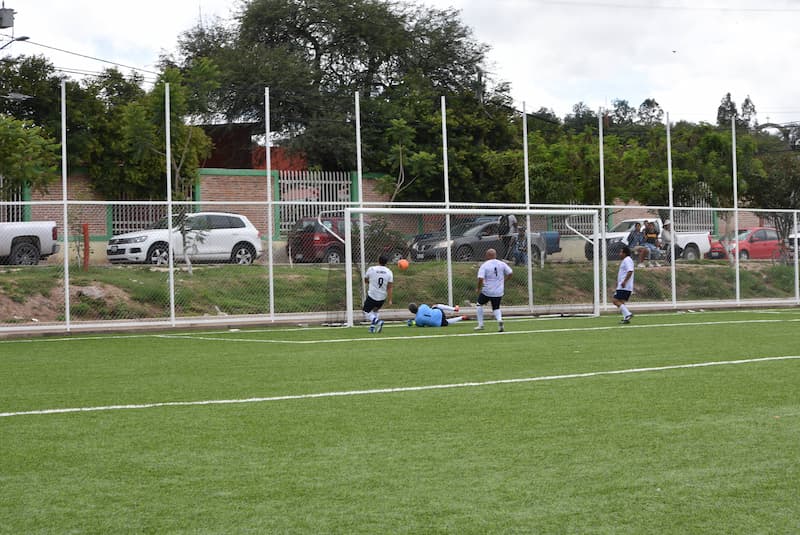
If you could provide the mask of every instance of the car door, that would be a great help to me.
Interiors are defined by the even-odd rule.
[[[504,251],[503,244],[499,235],[498,236],[499,228],[498,223],[493,222],[491,223],[486,223],[477,234],[478,239],[473,244],[473,249],[478,260],[483,259],[487,250],[491,248],[496,249],[498,256],[502,255]]]
[[[208,234],[204,250],[204,256],[209,260],[221,260],[230,258],[233,247],[238,240],[237,233],[241,230],[234,227],[235,220],[242,221],[237,218],[224,214],[208,214]]]
[[[197,259],[202,255],[205,236],[208,226],[208,222],[206,216],[201,214],[189,214],[181,222],[180,218],[174,233],[174,248],[177,256],[182,257],[186,255],[193,259]]]
[[[750,257],[754,259],[770,259],[777,240],[777,234],[775,234],[775,239],[770,241],[770,234],[768,229],[758,229],[751,236],[749,245],[750,247]]]

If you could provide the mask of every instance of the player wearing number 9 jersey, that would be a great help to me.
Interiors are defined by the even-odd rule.
[[[367,286],[367,295],[362,309],[366,320],[370,321],[369,333],[381,332],[384,322],[379,317],[379,312],[384,303],[392,304],[393,272],[386,266],[388,259],[385,255],[381,255],[378,260],[379,264],[371,267],[366,271],[364,281]]]
[[[486,260],[480,267],[478,271],[478,297],[476,311],[476,316],[478,323],[474,330],[484,330],[484,313],[482,306],[491,301],[493,314],[498,323],[498,332],[504,332],[504,326],[500,306],[504,291],[504,281],[511,277],[513,271],[509,265],[497,259],[495,249],[487,249],[486,254]]]

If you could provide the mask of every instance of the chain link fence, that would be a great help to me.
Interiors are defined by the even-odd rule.
[[[385,307],[386,319],[405,320],[409,302],[458,304],[470,316],[477,296],[477,269],[491,247],[514,269],[503,303],[505,314],[592,314],[595,299],[594,252],[597,241],[600,310],[608,310],[619,261],[619,245],[626,241],[633,222],[656,222],[659,242],[663,243],[665,221],[670,218],[675,232],[676,258],[673,263],[670,248],[640,256],[635,250],[636,282],[632,306],[668,309],[752,305],[798,305],[797,212],[631,206],[607,208],[605,244],[593,232],[588,207],[553,207],[574,213],[527,213],[522,205],[470,205],[459,213],[441,214],[442,206],[409,206],[372,203],[373,213],[353,215],[350,240],[345,233],[346,201],[339,204],[283,201],[263,202],[231,201],[206,195],[202,201],[165,202],[0,202],[3,213],[27,214],[26,221],[0,222],[0,240],[4,245],[0,279],[0,331],[9,332],[32,330],[65,330],[130,326],[289,322],[301,324],[346,324],[348,319],[348,277],[352,286],[350,297],[355,323],[361,320],[360,309],[364,295],[363,272],[385,254],[395,276],[393,305]],[[498,217],[502,212],[516,215],[517,233],[500,234]],[[347,242],[351,243],[352,271],[346,272]],[[396,267],[400,257],[411,261],[406,271]],[[166,245],[172,239],[172,270]],[[165,216],[172,212],[174,223],[170,229]]]

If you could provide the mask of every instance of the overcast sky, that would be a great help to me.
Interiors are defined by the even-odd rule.
[[[748,94],[756,106],[759,123],[800,121],[800,71],[795,64],[800,46],[800,0],[425,0],[425,5],[460,9],[463,22],[474,29],[476,39],[491,46],[489,71],[495,79],[510,82],[517,107],[525,101],[528,112],[547,107],[562,117],[581,101],[593,109],[612,106],[613,99],[623,99],[636,108],[645,98],[654,98],[674,120],[715,122],[717,106],[728,91],[739,107]],[[14,42],[0,54],[46,54],[59,69],[98,71],[110,65],[54,49],[59,49],[153,71],[160,52],[174,50],[177,36],[203,19],[230,19],[240,0],[4,0],[5,7],[16,10],[14,36],[30,36],[29,42]],[[12,34],[12,29],[3,29],[2,46]]]

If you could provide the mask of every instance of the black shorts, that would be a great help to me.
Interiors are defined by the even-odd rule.
[[[491,302],[492,306],[492,310],[496,310],[500,308],[502,296],[498,297],[489,297],[481,292],[478,297],[477,301],[479,305],[483,305],[487,303],[487,302]]]
[[[362,307],[363,312],[368,313],[375,311],[380,310],[386,300],[381,300],[379,301],[374,299],[369,296],[367,296],[364,302],[363,309]]]
[[[629,300],[632,293],[632,292],[627,290],[617,289],[614,294],[612,298],[622,301],[627,301]]]

